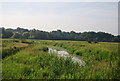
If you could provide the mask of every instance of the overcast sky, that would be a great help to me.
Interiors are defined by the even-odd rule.
[[[115,35],[119,34],[118,33],[118,3],[116,2],[1,2],[0,5],[0,27],[13,28],[21,27],[31,29],[35,28],[36,29],[42,30],[49,31],[60,29],[64,31],[72,31],[72,30],[77,32],[90,31],[101,31],[111,33]]]

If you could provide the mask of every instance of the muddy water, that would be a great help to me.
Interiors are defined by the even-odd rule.
[[[56,49],[50,48],[49,49],[49,53],[52,54],[56,54],[61,57],[64,57],[66,60],[66,58],[70,58],[72,61],[77,63],[81,66],[84,66],[85,64],[85,62],[80,59],[79,59],[76,57],[71,55],[66,51],[65,50],[57,51]]]

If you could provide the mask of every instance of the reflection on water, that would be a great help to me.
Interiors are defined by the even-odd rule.
[[[80,66],[84,66],[85,65],[84,61],[81,61],[83,60],[76,58],[78,57],[72,56],[66,51],[61,50],[63,51],[58,51],[55,49],[49,48],[49,53],[52,54],[56,54],[61,57],[64,57],[65,59],[68,58],[72,58],[70,59],[74,62],[77,62]]]

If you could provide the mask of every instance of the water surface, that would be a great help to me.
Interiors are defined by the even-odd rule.
[[[86,63],[82,60],[77,58],[77,57],[70,55],[67,51],[63,50],[58,51],[58,50],[51,48],[49,48],[49,53],[51,54],[55,54],[59,56],[60,57],[64,57],[66,60],[66,58],[70,58],[72,61],[77,63],[81,66],[84,66],[85,64]]]

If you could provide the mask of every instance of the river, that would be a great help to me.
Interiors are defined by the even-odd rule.
[[[74,56],[70,55],[67,51],[63,50],[58,51],[58,50],[51,48],[49,48],[49,52],[48,50],[49,54],[55,54],[60,57],[62,57],[66,59],[69,58],[74,62],[79,64],[79,66],[84,66],[85,64],[86,63],[82,60]]]

